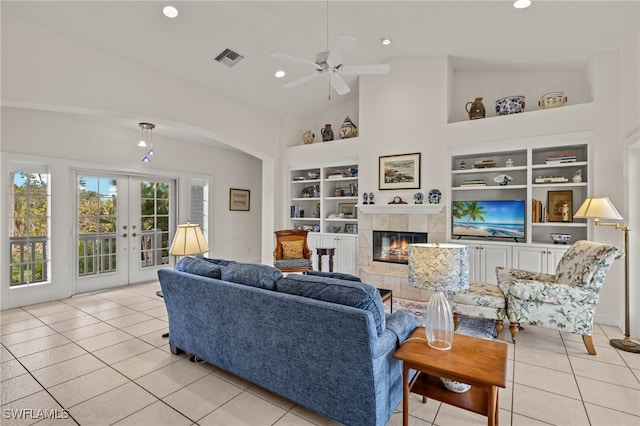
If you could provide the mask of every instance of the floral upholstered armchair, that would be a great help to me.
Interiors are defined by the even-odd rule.
[[[520,323],[526,323],[581,335],[587,350],[592,355],[596,354],[592,340],[593,320],[600,291],[608,271],[614,260],[622,256],[622,251],[613,246],[586,241],[578,241],[569,248],[560,260],[554,275],[501,267],[495,268],[499,286],[507,298],[507,317],[510,322],[510,329],[514,344]]]

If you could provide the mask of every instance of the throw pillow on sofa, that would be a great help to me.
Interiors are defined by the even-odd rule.
[[[227,281],[273,290],[277,281],[281,279],[283,275],[281,271],[271,266],[259,264],[235,262],[222,268],[221,279]]]
[[[378,289],[366,283],[329,278],[320,276],[290,274],[276,283],[276,291],[292,294],[324,301],[363,309],[372,312],[377,332],[380,335],[386,327],[384,308]]]
[[[218,264],[207,261],[203,259],[187,256],[178,261],[175,268],[176,270],[196,275],[219,279],[221,278],[221,271],[223,266]]]

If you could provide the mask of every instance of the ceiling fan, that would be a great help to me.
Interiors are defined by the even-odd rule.
[[[318,53],[314,62],[309,61],[291,56],[281,53],[275,53],[271,54],[272,57],[313,67],[316,72],[305,77],[295,80],[284,85],[285,88],[290,88],[299,85],[322,75],[327,76],[330,84],[339,95],[344,95],[350,91],[349,87],[342,77],[342,75],[380,75],[387,74],[390,69],[390,64],[350,65],[343,65],[343,59],[351,49],[355,43],[355,39],[350,35],[343,34],[338,36],[334,46],[331,50]]]

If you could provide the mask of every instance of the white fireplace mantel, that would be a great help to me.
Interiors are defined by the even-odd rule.
[[[441,212],[444,206],[443,204],[369,204],[367,205],[358,205],[359,210],[363,213],[372,214],[386,213],[395,214],[437,214]]]

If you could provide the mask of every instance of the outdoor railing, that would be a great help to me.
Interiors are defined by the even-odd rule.
[[[47,250],[48,240],[46,236],[37,236],[35,237],[10,237],[9,241],[10,245],[11,264],[10,271],[10,285],[13,286],[41,282],[46,282],[48,279],[48,259]]]

